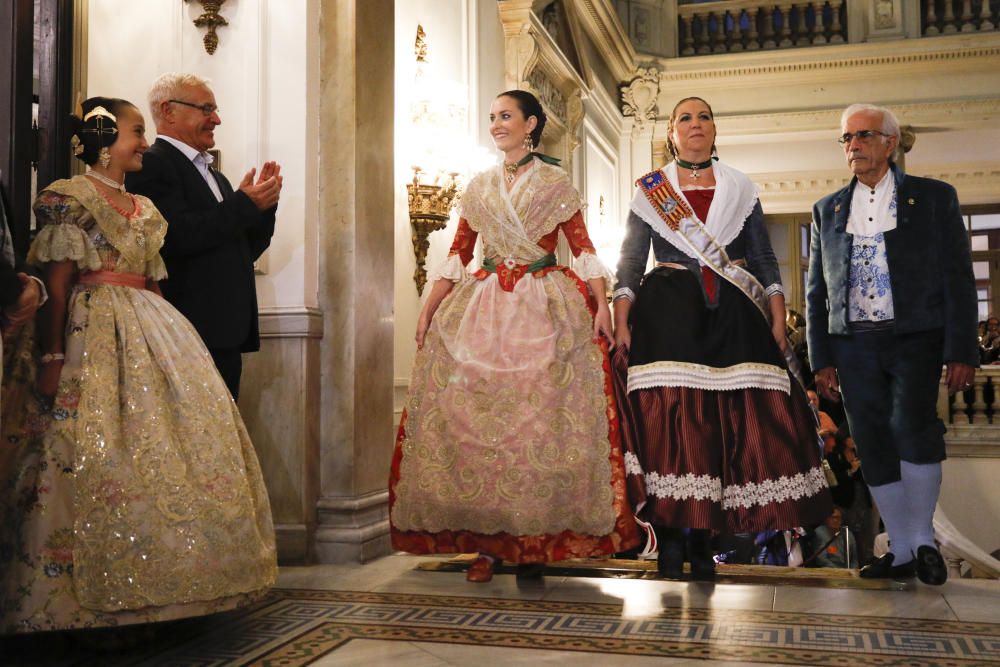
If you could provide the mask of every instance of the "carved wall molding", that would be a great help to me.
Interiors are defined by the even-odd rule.
[[[838,128],[843,108],[837,108],[776,113],[719,115],[719,144],[735,143],[744,138],[760,141],[762,135],[783,135],[827,133]],[[939,101],[888,105],[903,123],[915,126],[919,136],[921,126],[946,126],[951,129],[970,128],[995,128],[1000,117],[1000,97],[983,99]]]
[[[916,64],[943,63],[981,60],[984,67],[996,68],[996,57],[1000,55],[1000,33],[980,35],[963,35],[917,40],[828,46],[814,53],[809,49],[795,49],[787,51],[748,53],[736,55],[717,55],[679,59],[661,59],[657,61],[662,71],[661,80],[669,82],[768,75],[811,74],[825,76],[829,71],[878,66],[904,66]]]
[[[610,0],[567,0],[568,4],[573,5],[577,10],[576,14],[582,27],[589,36],[594,46],[600,53],[614,78],[621,81],[629,79],[635,69],[636,52]]]
[[[638,69],[635,78],[628,83],[620,86],[622,103],[622,113],[626,116],[634,117],[633,133],[639,133],[646,124],[656,119],[658,110],[657,103],[660,87],[660,72],[654,67]]]
[[[761,202],[767,214],[809,212],[814,203],[823,197],[847,185],[850,181],[851,176],[846,167],[842,170],[830,170],[807,172],[769,172],[748,174],[752,181],[757,185]],[[930,168],[917,165],[910,168],[913,175],[932,178],[944,181],[955,187],[958,192],[961,203],[966,205],[1000,202],[1000,162],[981,162],[943,165]]]
[[[587,88],[586,83],[533,10],[533,3],[529,0],[499,0],[498,8],[505,36],[505,74],[508,87],[526,89],[537,95],[550,117],[542,141],[545,150],[563,161],[563,167],[570,171],[573,152],[580,142],[579,132],[583,117],[582,95]],[[575,16],[567,11],[570,34],[574,31]],[[566,5],[567,10],[575,6]]]
[[[564,122],[568,121],[567,108],[566,100],[562,93],[548,77],[541,68],[536,68],[527,76],[527,81],[544,106],[551,110]]]

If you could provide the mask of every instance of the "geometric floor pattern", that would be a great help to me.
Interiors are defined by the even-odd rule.
[[[151,665],[307,665],[354,639],[376,639],[595,652],[614,654],[764,662],[773,664],[845,666],[932,665],[940,666],[1000,663],[1000,635],[995,624],[843,616],[733,610],[664,610],[652,618],[622,619],[619,605],[334,591],[277,590],[260,608],[239,618],[227,630],[242,641],[228,645],[211,636],[144,663]]]
[[[160,635],[157,646],[136,647],[119,654],[78,655],[58,664],[80,666],[216,667],[242,665],[295,667],[320,661],[356,639],[472,646],[487,652],[489,647],[603,654],[609,665],[616,664],[615,655],[782,665],[946,667],[1000,663],[1000,624],[766,611],[691,609],[665,609],[647,617],[623,618],[621,604],[479,598],[444,595],[289,589],[276,589],[252,609],[215,617],[212,623],[193,635],[181,633],[176,640]],[[46,664],[27,660],[22,663],[9,654],[0,664]]]
[[[90,631],[0,639],[0,665],[59,667],[209,667],[235,665],[350,667],[390,665],[411,667],[604,666],[816,665],[849,667],[1000,665],[1000,582],[955,579],[938,588],[911,582],[891,590],[859,590],[834,581],[792,585],[775,571],[764,577],[770,584],[752,580],[753,574],[737,573],[714,584],[664,581],[635,576],[620,564],[605,565],[605,571],[550,572],[540,581],[523,581],[504,573],[488,584],[469,585],[452,561],[393,555],[365,564],[282,568],[278,587],[253,607],[231,613],[127,630]]]

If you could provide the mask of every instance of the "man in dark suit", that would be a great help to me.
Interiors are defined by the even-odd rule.
[[[899,123],[889,110],[869,105],[853,105],[843,112],[840,139],[854,177],[847,187],[818,201],[813,210],[810,264],[807,291],[807,337],[818,390],[834,402],[843,394],[846,413],[862,464],[863,475],[878,506],[891,541],[891,551],[860,571],[865,578],[909,578],[915,575],[927,584],[943,584],[948,574],[934,541],[933,516],[941,485],[941,461],[945,458],[944,425],[935,412],[942,365],[947,365],[946,379],[950,393],[970,387],[979,361],[977,341],[977,301],[968,236],[954,188],[944,182],[907,175],[890,160],[899,142]]]
[[[211,167],[213,157],[206,152],[215,145],[214,130],[221,122],[215,96],[205,80],[190,74],[167,73],[157,79],[150,90],[149,101],[158,136],[143,158],[143,170],[128,174],[126,184],[130,191],[150,197],[168,222],[168,229],[162,251],[169,277],[161,285],[164,296],[190,320],[203,339],[234,398],[238,398],[242,363],[240,353],[259,350],[258,313],[253,264],[271,243],[282,182],[279,164],[267,161],[256,178],[256,168],[249,170],[235,191],[222,173]]]
[[[0,191],[0,320],[4,334],[14,331],[29,321],[47,298],[46,290],[36,269],[28,266],[22,258],[15,255],[3,193]]]

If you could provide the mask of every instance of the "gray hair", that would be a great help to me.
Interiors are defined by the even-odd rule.
[[[879,113],[882,117],[882,125],[881,130],[885,135],[895,136],[898,140],[901,135],[899,122],[894,113],[887,108],[870,104],[858,103],[851,105],[845,109],[841,117],[841,130],[845,127],[847,122],[850,117],[858,113],[867,112]]]
[[[154,124],[159,124],[162,119],[160,109],[162,103],[178,97],[181,88],[188,87],[209,87],[209,80],[190,73],[168,72],[159,76],[153,83],[148,94],[148,103]]]

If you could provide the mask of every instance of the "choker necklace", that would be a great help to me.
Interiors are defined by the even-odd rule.
[[[108,177],[93,171],[87,171],[85,175],[98,181],[109,187],[114,189],[120,192],[124,195],[126,191],[124,183],[120,183]]]
[[[533,152],[529,152],[526,156],[516,163],[509,163],[505,161],[503,163],[503,167],[505,174],[505,178],[508,184],[512,184],[516,177],[517,171],[520,167],[529,163],[536,154]]]
[[[679,166],[692,171],[691,176],[695,179],[699,179],[701,175],[698,171],[710,168],[713,164],[713,158],[710,158],[704,162],[694,163],[684,160],[679,157],[675,157],[675,161]]]

